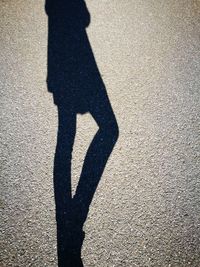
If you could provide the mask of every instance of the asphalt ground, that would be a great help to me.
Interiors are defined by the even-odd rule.
[[[96,191],[84,229],[86,234],[82,250],[84,267],[200,267],[200,189],[199,174],[200,148],[199,129],[200,49],[200,0],[194,0],[124,0],[98,1],[86,0],[91,17],[91,22],[87,31],[94,55],[106,87],[119,127],[119,138],[108,161],[99,185]],[[57,111],[46,85],[47,63],[47,17],[44,11],[44,1],[34,0],[0,0],[0,23],[1,39],[0,43],[1,63],[0,75],[1,93],[0,97],[1,117],[1,200],[1,267],[20,266],[52,267],[57,266],[55,209],[53,187],[53,159],[56,145],[57,125]],[[74,144],[72,171],[74,193],[87,148],[97,130],[97,126],[90,114],[78,115],[76,138]]]

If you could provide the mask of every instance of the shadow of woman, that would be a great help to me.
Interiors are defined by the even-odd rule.
[[[54,102],[58,109],[58,122],[57,143],[54,161],[54,189],[56,209],[57,231],[58,266],[61,267],[65,266],[76,267],[84,266],[81,259],[81,249],[84,238],[83,225],[86,219],[92,199],[108,159],[117,140],[118,136],[118,126],[106,92],[105,86],[103,82],[96,63],[86,32],[86,28],[90,23],[90,15],[83,0],[46,0],[45,9],[48,16],[48,68],[47,79],[48,91],[53,94]],[[71,166],[72,152],[76,130],[76,115],[86,113],[90,113],[96,122],[99,128],[90,145],[87,151],[79,181],[74,197],[72,199],[71,186]]]

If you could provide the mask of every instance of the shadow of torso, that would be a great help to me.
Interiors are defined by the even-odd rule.
[[[95,102],[94,97],[102,94],[101,90],[105,90],[104,85],[97,67],[89,41],[87,36],[86,29],[90,22],[90,15],[83,0],[46,0],[46,11],[49,21],[48,44],[48,69],[47,80],[48,90],[53,93],[54,99],[54,103],[58,106],[62,106],[71,109],[76,113],[84,113],[90,111],[92,108],[92,104]]]

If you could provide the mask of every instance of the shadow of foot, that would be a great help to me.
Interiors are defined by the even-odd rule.
[[[74,225],[74,223],[67,221],[66,221],[61,224],[60,222],[58,225],[57,231],[59,232],[57,233],[58,239],[58,266],[61,267],[84,267],[81,257],[81,251],[83,243],[85,237],[85,233],[82,229],[82,228],[77,225]]]

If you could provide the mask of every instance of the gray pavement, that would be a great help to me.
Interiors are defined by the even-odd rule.
[[[98,1],[86,0],[91,16],[91,24],[87,30],[94,54],[107,89],[119,126],[119,138],[106,167],[92,203],[87,221],[84,227],[86,235],[82,251],[84,267],[200,267],[200,164],[199,114],[200,64],[200,0],[148,0]],[[1,114],[1,156],[1,196],[0,200],[1,214],[1,267],[20,266],[52,267],[57,266],[55,209],[53,191],[53,159],[56,142],[57,120],[57,110],[53,103],[51,94],[46,91],[47,19],[44,11],[44,2],[37,0],[0,0],[1,62],[0,76],[1,94],[0,100]],[[91,116],[88,114],[78,117],[77,131],[73,156],[73,191],[75,189],[87,148],[97,128]]]

